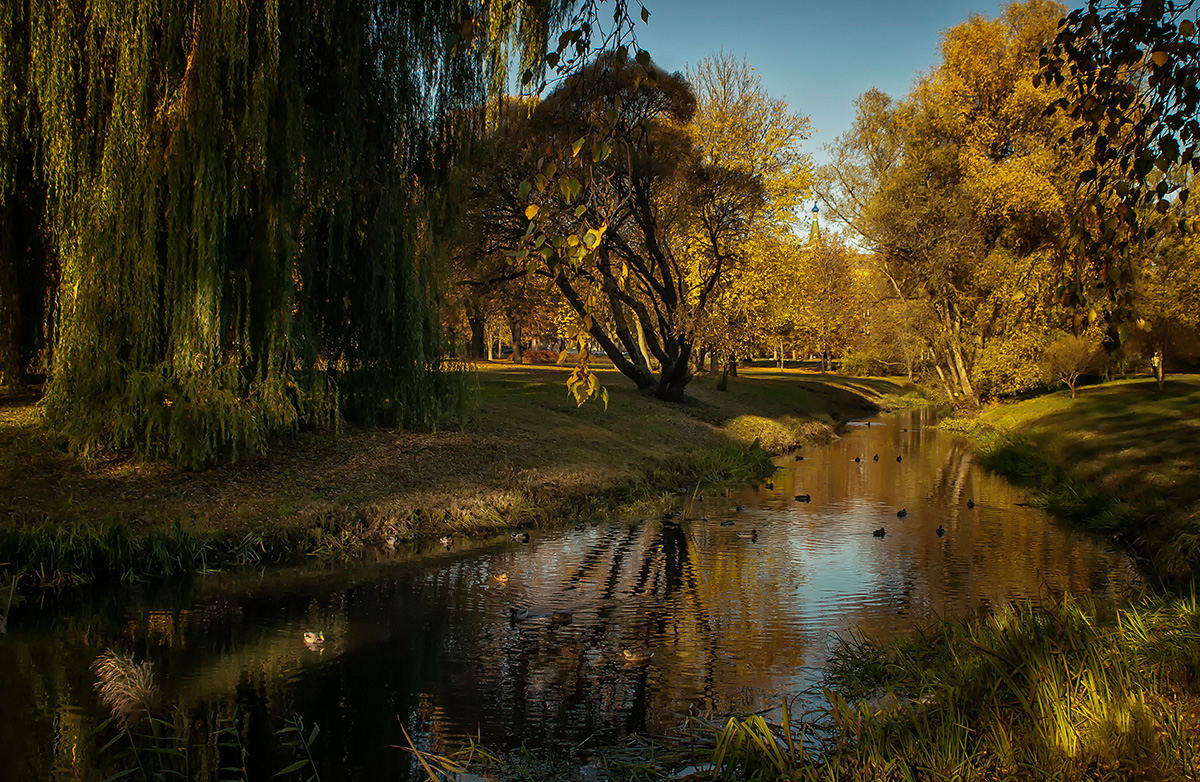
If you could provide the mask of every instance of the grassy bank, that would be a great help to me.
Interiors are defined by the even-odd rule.
[[[976,418],[943,423],[972,437],[987,466],[1014,482],[1035,488],[1038,503],[1060,516],[1085,527],[1118,534],[1148,561],[1152,572],[1167,582],[1185,583],[1200,571],[1200,382],[1198,376],[1172,378],[1160,394],[1153,380],[1122,381],[1082,389],[1075,400],[1063,392],[987,409]]]
[[[303,433],[275,446],[270,453],[199,473],[134,461],[113,453],[90,464],[79,463],[57,449],[40,425],[33,398],[0,398],[0,567],[20,567],[41,583],[159,575],[308,554],[348,555],[393,535],[402,539],[447,533],[472,534],[608,513],[620,507],[643,513],[661,512],[665,493],[698,482],[751,481],[770,469],[767,454],[831,436],[840,422],[896,401],[907,390],[887,381],[753,370],[732,381],[728,392],[715,392],[711,379],[699,378],[689,387],[692,402],[668,405],[642,396],[615,371],[601,373],[610,394],[609,410],[593,403],[578,409],[566,394],[563,368],[484,364],[471,374],[472,407],[463,429],[424,434],[379,429]]]

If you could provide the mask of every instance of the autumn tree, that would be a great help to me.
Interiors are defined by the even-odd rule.
[[[925,303],[938,328],[927,348],[936,356],[934,367],[954,396],[972,404],[979,398],[979,358],[994,339],[1009,340],[1013,326],[1047,330],[1049,314],[1025,292],[1036,289],[1040,298],[1065,255],[1061,244],[1074,162],[1058,153],[1059,119],[1044,117],[1045,107],[1056,97],[1051,87],[1033,87],[1040,49],[1054,34],[1061,7],[1039,0],[1010,4],[998,19],[977,16],[945,33],[940,66],[919,81],[905,101],[895,102],[875,91],[862,97],[855,126],[835,144],[833,170],[825,173],[822,186],[835,211],[878,255],[881,270],[899,299]],[[1009,273],[1016,258],[1028,269],[1023,283]],[[1035,367],[1038,350],[1020,353]]]
[[[1163,388],[1168,361],[1176,357],[1171,353],[1195,346],[1200,339],[1200,236],[1193,232],[1184,234],[1172,229],[1155,247],[1155,251],[1147,254],[1135,265],[1133,316],[1148,342],[1152,358],[1151,362],[1160,392]]]
[[[690,123],[696,115],[696,96],[682,75],[661,73],[644,53],[629,61],[617,54],[600,58],[545,98],[525,117],[515,117],[493,140],[488,162],[471,187],[470,208],[486,218],[491,240],[525,273],[551,279],[581,321],[582,329],[641,390],[665,399],[679,399],[691,375],[690,362],[707,316],[713,311],[723,286],[744,265],[750,241],[780,214],[779,194],[765,160],[724,159],[698,148]],[[581,400],[598,389],[584,367],[572,388]],[[781,149],[779,138],[764,133],[766,149]],[[518,182],[510,174],[521,171],[528,177]]]
[[[1103,360],[1103,352],[1099,339],[1093,334],[1076,335],[1063,332],[1047,346],[1044,352],[1044,356],[1047,372],[1055,379],[1067,385],[1072,399],[1076,398],[1076,384],[1081,376],[1099,368]]]
[[[796,293],[797,327],[820,356],[820,370],[827,373],[832,367],[833,356],[843,354],[864,322],[863,281],[855,252],[839,235],[826,231],[818,243],[807,245],[797,259],[800,282]]]
[[[812,164],[802,146],[812,133],[808,118],[791,110],[785,101],[769,96],[752,66],[723,52],[706,58],[687,73],[697,96],[697,110],[689,128],[696,153],[703,166],[747,172],[763,186],[763,200],[748,228],[737,264],[732,265],[718,287],[716,303],[704,322],[703,344],[724,357],[724,374],[759,345],[776,341],[781,333],[792,329],[797,254],[793,230],[797,211],[812,189]],[[704,253],[703,243],[691,238],[699,253]]]

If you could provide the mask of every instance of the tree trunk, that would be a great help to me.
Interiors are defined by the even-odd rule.
[[[485,351],[485,324],[483,318],[476,316],[468,316],[468,323],[471,333],[467,348],[467,355],[469,359],[476,360],[483,358]]]
[[[727,369],[728,374],[735,377],[738,375],[738,360],[736,354],[730,354],[727,363],[728,364]]]
[[[710,365],[709,369],[710,373],[715,374],[718,370],[719,364],[719,360],[717,352],[713,351],[710,355]]]
[[[490,330],[485,327],[486,333],[487,355],[486,357],[488,361],[494,361],[494,350],[493,352],[494,342],[493,335]]]
[[[934,358],[934,366],[943,384],[945,391],[950,399],[956,399],[956,396],[951,385],[948,380],[941,366],[937,361],[936,356]]]
[[[952,361],[952,366],[960,388],[965,397],[973,403],[977,403],[978,398],[969,379],[969,375],[962,356],[961,343],[959,337],[960,323],[956,313],[951,312],[952,305],[944,304],[942,314],[943,322],[947,332],[947,339],[949,354]]]
[[[512,336],[513,352],[513,362],[519,364],[523,364],[523,358],[521,344],[522,337],[521,334],[521,324],[519,320],[514,319],[510,321],[510,328]]]
[[[716,386],[716,390],[723,392],[727,390],[728,383],[729,367],[727,362],[723,367],[720,377]]]
[[[782,343],[779,343],[777,347],[778,355],[778,367],[780,371],[784,371],[784,348]]]
[[[650,369],[650,364],[652,354],[648,347],[645,336],[645,332],[640,319],[636,315],[633,319],[635,324],[637,340],[638,346],[646,362],[647,369]]]
[[[1164,390],[1165,382],[1165,351],[1161,344],[1155,347],[1154,360],[1155,376],[1156,376],[1158,391],[1161,392]]]

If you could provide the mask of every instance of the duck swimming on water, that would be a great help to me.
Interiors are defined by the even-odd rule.
[[[944,536],[945,532],[943,526],[939,525],[939,526],[936,530],[936,534],[940,537]]]
[[[653,658],[655,652],[648,650],[635,650],[625,649],[622,653],[624,658],[627,663],[636,664],[646,663]]]
[[[967,506],[969,509],[974,507],[975,505],[973,499],[968,499],[967,504]]]
[[[810,494],[805,494],[801,495],[795,495],[795,501],[809,503],[807,502],[811,502],[811,498]]]
[[[882,527],[872,532],[873,536],[883,538],[886,534],[886,530]]]
[[[903,518],[907,516],[907,512],[906,509],[902,508],[903,509],[899,510],[896,514],[898,518]]]

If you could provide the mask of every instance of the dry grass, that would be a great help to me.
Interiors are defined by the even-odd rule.
[[[131,657],[122,653],[108,650],[95,660],[92,667],[97,677],[96,687],[102,702],[123,729],[129,730],[144,716],[149,714],[158,697],[158,688],[154,681],[153,667],[150,662],[135,663]]]
[[[658,471],[684,470],[694,454],[760,438],[767,449],[782,450],[808,440],[828,437],[841,419],[870,412],[883,394],[901,391],[889,381],[828,380],[806,373],[750,370],[724,394],[712,390],[713,381],[699,378],[689,388],[695,400],[683,405],[661,403],[640,395],[616,371],[601,372],[612,399],[608,410],[594,403],[577,409],[566,393],[563,368],[483,364],[471,370],[472,408],[464,428],[423,434],[383,429],[304,432],[274,446],[267,457],[254,456],[200,473],[133,461],[127,454],[109,454],[89,465],[78,462],[56,449],[39,423],[33,397],[0,399],[0,507],[8,525],[47,520],[62,524],[94,523],[119,517],[141,532],[179,520],[186,530],[242,533],[247,530],[311,525],[314,519],[352,522],[364,535],[430,533],[445,529],[480,530],[536,521],[539,513],[614,495]]]

